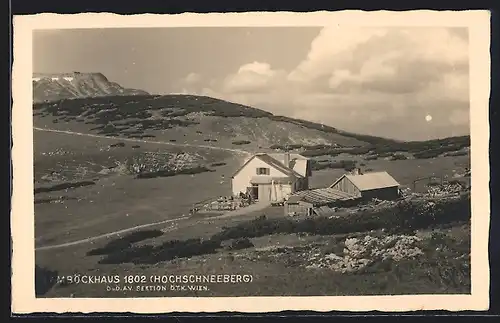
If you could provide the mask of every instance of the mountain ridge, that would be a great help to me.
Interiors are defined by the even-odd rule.
[[[33,102],[57,101],[63,99],[69,99],[106,96],[115,95],[148,95],[149,93],[142,90],[125,88],[115,82],[111,82],[104,74],[97,72],[88,73],[74,72],[68,73],[33,73],[32,77],[33,89]]]

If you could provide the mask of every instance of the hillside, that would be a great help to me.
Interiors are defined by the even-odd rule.
[[[247,149],[293,149],[306,150],[310,156],[331,155],[355,148],[354,154],[402,152],[423,153],[431,156],[461,149],[470,145],[469,136],[419,142],[402,142],[390,139],[345,132],[332,127],[311,122],[282,116],[276,116],[269,112],[246,106],[209,97],[188,95],[138,95],[118,95],[89,98],[65,99],[53,102],[40,102],[34,104],[34,123],[36,127],[95,134],[113,137],[132,138],[156,138],[153,140],[173,142],[180,144],[193,144]]]
[[[110,82],[102,73],[86,73],[72,72],[74,73],[52,74],[45,74],[35,73],[32,78],[33,84],[33,98],[34,102],[54,101],[64,99],[94,97],[117,95],[145,95],[149,93],[141,90],[124,88],[115,82]]]
[[[274,144],[295,144],[311,146],[317,145],[364,146],[368,143],[355,137],[341,134],[334,128],[299,120],[275,116],[268,112],[242,105],[208,97],[185,95],[150,95],[116,96],[85,98],[38,103],[34,103],[34,126],[128,138],[154,138],[158,140],[182,143],[198,143],[206,145],[255,147],[267,148]]]

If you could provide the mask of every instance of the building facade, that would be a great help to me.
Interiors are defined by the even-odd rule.
[[[280,203],[285,201],[290,195],[297,191],[309,189],[309,178],[311,174],[309,159],[297,154],[289,154],[287,153],[276,156],[279,154],[267,154],[261,153],[253,156],[244,163],[232,177],[232,194],[235,196],[242,194],[250,194],[254,200]]]

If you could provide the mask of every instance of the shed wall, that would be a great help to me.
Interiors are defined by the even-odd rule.
[[[399,196],[399,190],[397,186],[393,187],[383,188],[378,189],[363,191],[362,194],[362,198],[365,199],[371,199],[375,198],[383,200],[390,200],[397,199]]]
[[[347,177],[343,177],[340,181],[333,186],[333,188],[343,192],[351,194],[355,196],[361,196],[361,192],[359,190]]]
[[[297,215],[298,216],[304,216],[308,215],[311,208],[306,204],[298,203],[291,204],[285,203],[284,210],[285,216]]]

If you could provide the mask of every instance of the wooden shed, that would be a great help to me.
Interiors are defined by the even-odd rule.
[[[344,174],[329,187],[364,199],[369,199],[376,198],[384,200],[389,200],[399,198],[399,188],[400,184],[387,172],[383,171],[384,172],[372,172],[364,174],[359,173],[355,174]]]
[[[284,211],[286,216],[308,216],[321,213],[325,213],[333,207],[340,207],[349,206],[356,203],[357,197],[351,194],[345,193],[332,188],[319,188],[321,189],[316,189],[298,192],[290,196],[284,205]]]

